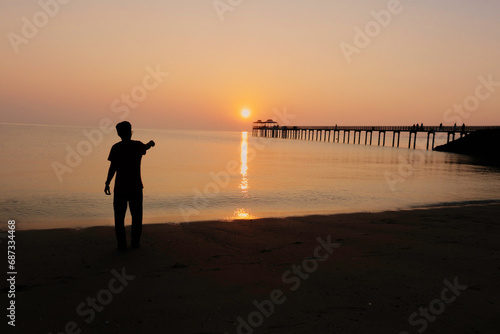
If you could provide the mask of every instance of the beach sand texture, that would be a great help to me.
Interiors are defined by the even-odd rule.
[[[389,212],[348,214],[223,222],[145,225],[142,248],[117,252],[113,227],[74,229],[17,231],[17,262],[16,327],[7,329],[14,333],[93,333],[398,333],[417,333],[425,328],[425,333],[498,333],[498,316],[500,295],[499,204]],[[330,254],[326,245],[329,237],[334,245]],[[418,313],[427,308],[427,317]],[[439,302],[444,295],[449,302]]]

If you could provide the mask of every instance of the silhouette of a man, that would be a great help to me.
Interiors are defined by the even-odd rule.
[[[116,129],[121,141],[112,146],[108,159],[111,163],[109,169],[104,191],[106,195],[111,195],[110,188],[110,183],[116,173],[113,204],[114,209],[115,231],[119,250],[125,250],[127,245],[124,223],[128,203],[132,219],[131,246],[137,249],[140,245],[140,239],[142,231],[143,205],[143,186],[141,176],[141,164],[142,156],[146,154],[146,151],[156,144],[151,140],[147,145],[139,141],[131,140],[132,134],[132,127],[129,122],[126,121],[116,124]]]

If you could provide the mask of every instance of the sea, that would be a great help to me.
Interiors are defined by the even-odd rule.
[[[482,203],[500,203],[500,169],[467,156],[426,150],[426,136],[421,133],[416,150],[407,148],[408,137],[401,136],[401,148],[392,148],[392,138],[387,138],[385,147],[378,146],[375,132],[373,145],[353,144],[287,139],[253,137],[250,126],[246,132],[158,130],[134,129],[133,139],[146,143],[153,139],[156,144],[142,159],[142,178],[144,185],[144,223],[179,223],[218,220],[230,222],[240,219],[249,219],[360,212],[375,212]],[[111,146],[120,140],[115,131],[96,128],[9,124],[0,124],[0,153],[2,160],[0,167],[0,213],[3,221],[16,220],[16,229],[83,228],[92,226],[113,225],[113,197],[105,194],[104,189],[109,163],[107,159]],[[437,138],[436,145],[446,142],[446,134]],[[126,224],[130,224],[130,216],[127,212]],[[7,224],[0,228],[5,231]]]

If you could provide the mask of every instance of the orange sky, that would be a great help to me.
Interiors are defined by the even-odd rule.
[[[213,1],[149,0],[71,1],[63,5],[54,0],[42,0],[52,12],[52,17],[34,0],[3,0],[0,5],[0,29],[4,37],[0,43],[0,122],[56,124],[95,126],[104,118],[120,121],[116,108],[125,106],[121,96],[146,92],[140,101],[133,100],[127,118],[138,128],[246,130],[254,119],[276,118],[273,109],[285,110],[295,116],[289,124],[306,125],[403,125],[416,123],[433,124],[458,122],[473,125],[500,125],[500,3],[496,1],[400,1],[398,6],[387,5],[392,1],[288,0],[245,0],[233,8],[227,0],[218,1],[227,7],[214,8]],[[143,81],[149,74],[147,67],[169,73],[153,90],[143,90]],[[370,26],[369,45],[356,44],[357,26],[361,31]],[[31,24],[39,19],[36,35],[27,37],[26,20]],[[247,121],[239,115],[244,107],[253,112]],[[346,58],[345,45],[358,49]],[[479,81],[480,77],[493,82],[487,88]],[[453,109],[455,105],[466,105],[468,110]],[[146,81],[153,86],[153,77]]]

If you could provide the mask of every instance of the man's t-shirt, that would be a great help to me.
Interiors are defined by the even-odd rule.
[[[119,142],[112,146],[108,159],[113,164],[116,166],[116,175],[114,191],[118,193],[139,191],[143,189],[143,186],[141,176],[141,164],[142,156],[146,154],[146,150],[147,146],[139,141],[130,140]]]

